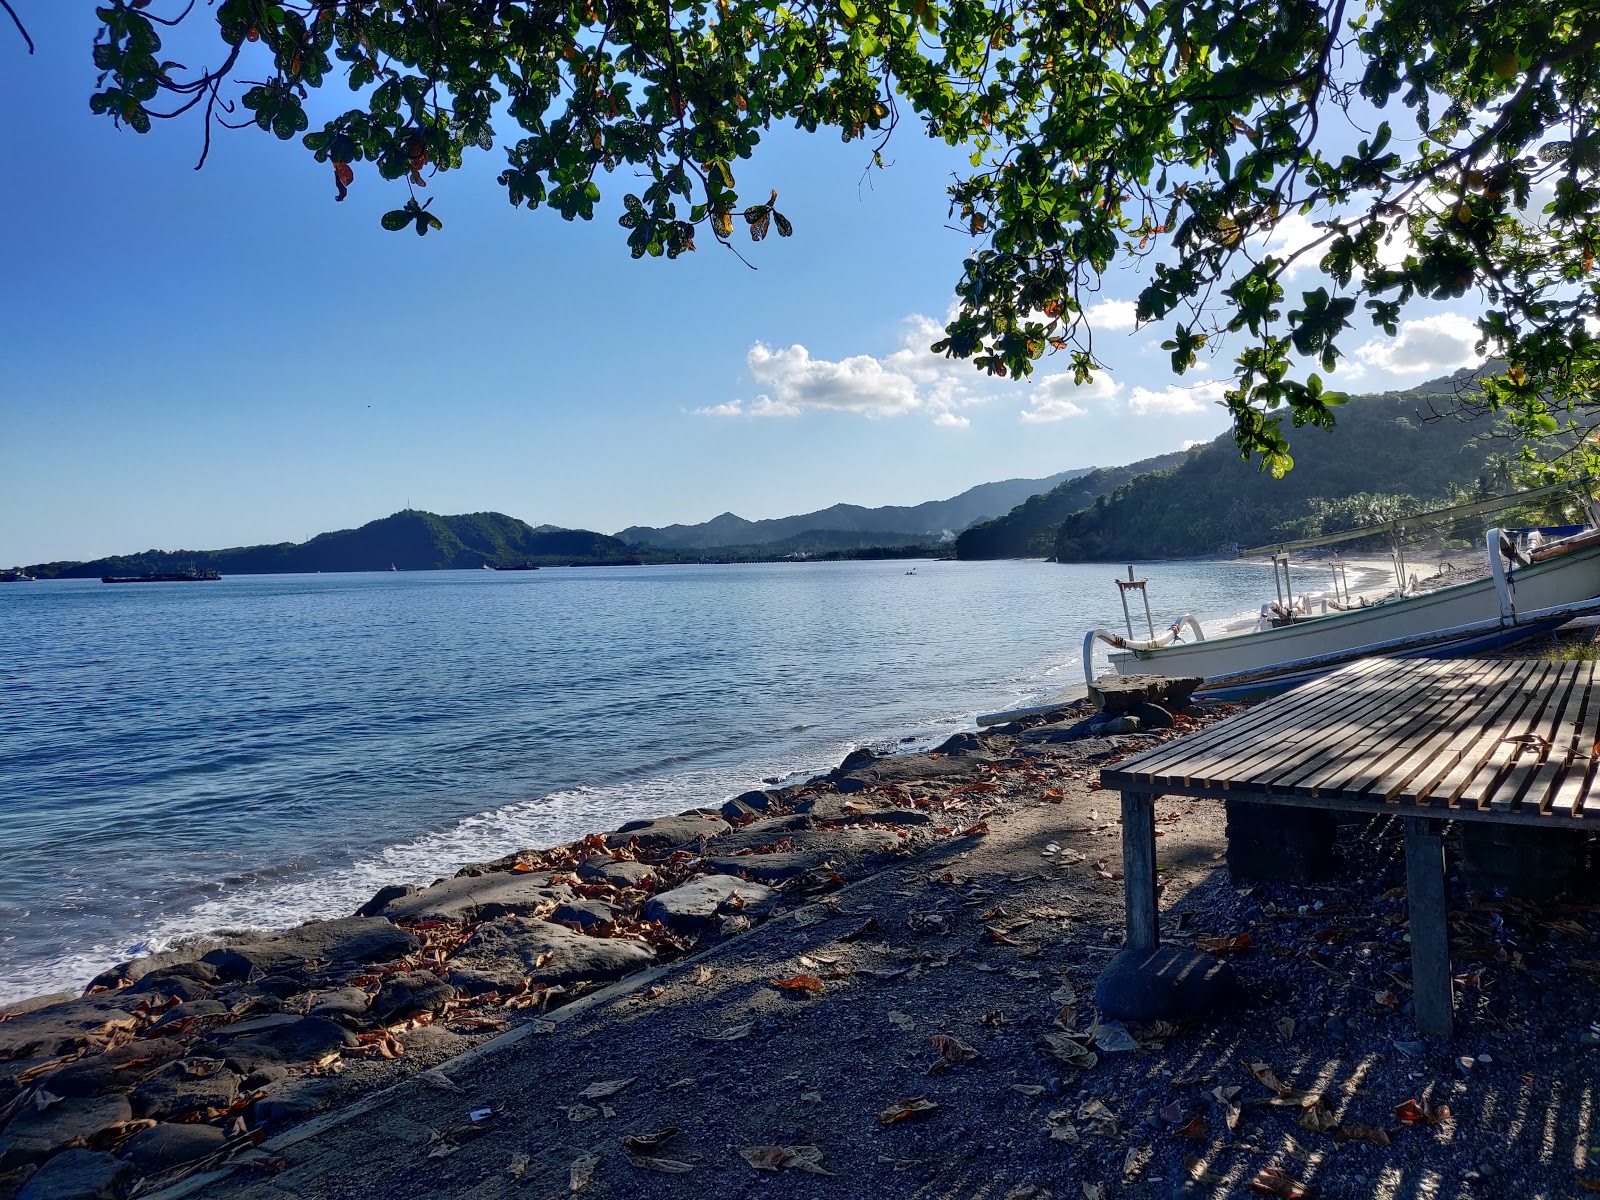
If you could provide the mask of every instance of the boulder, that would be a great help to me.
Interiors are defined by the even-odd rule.
[[[654,895],[645,907],[645,919],[658,921],[677,932],[699,933],[711,926],[720,916],[736,913],[750,916],[771,905],[779,895],[767,886],[731,875],[717,874],[701,876],[672,890]]]
[[[577,869],[578,877],[587,882],[598,882],[622,888],[642,888],[655,880],[655,868],[647,864],[625,859],[595,858],[580,864]]]
[[[372,1017],[381,1022],[388,1022],[439,1011],[445,1003],[457,996],[455,987],[429,972],[411,972],[392,975],[386,979],[371,1006]]]
[[[180,1003],[166,1010],[151,1027],[152,1031],[158,1031],[194,1017],[227,1017],[230,1012],[229,1006],[217,1000],[202,998]]]
[[[1193,691],[1203,683],[1202,677],[1171,677],[1144,674],[1126,675],[1106,674],[1095,680],[1088,688],[1089,698],[1099,710],[1109,713],[1128,713],[1141,703],[1158,704],[1170,709],[1185,707]]]
[[[648,849],[667,849],[687,845],[702,839],[711,838],[730,832],[731,826],[719,818],[682,815],[627,822],[607,838],[607,845],[618,846],[625,845],[636,838],[641,847]]]
[[[126,1009],[149,997],[120,992],[93,995],[33,1010],[0,1022],[0,1061],[25,1057],[54,1057],[68,1053],[76,1047],[81,1037],[134,1028],[137,1019]]]
[[[833,772],[835,776],[846,774],[871,764],[879,758],[879,753],[869,748],[860,748],[850,752]]]
[[[308,1015],[346,1021],[359,1019],[367,1015],[370,1004],[369,997],[363,989],[352,986],[316,993],[312,996]]]
[[[31,1162],[41,1162],[80,1139],[87,1141],[104,1130],[131,1120],[133,1116],[127,1097],[119,1095],[61,1100],[42,1111],[27,1106],[0,1131],[0,1172]]]
[[[610,981],[654,964],[656,951],[645,942],[624,938],[589,937],[563,926],[540,920],[513,916],[500,918],[480,926],[469,943],[449,961],[451,983],[472,994],[513,989],[525,978],[535,984],[558,985],[585,980]]]
[[[230,1068],[247,1075],[263,1063],[311,1063],[330,1053],[356,1047],[360,1043],[354,1034],[336,1022],[321,1016],[294,1017],[290,1014],[282,1014],[292,1018],[286,1023],[274,1024],[258,1030],[246,1030],[247,1036],[229,1036],[224,1043],[223,1035],[236,1035],[247,1023],[217,1031],[211,1037],[222,1045],[214,1051],[221,1055]]]
[[[742,875],[752,880],[767,884],[777,883],[822,867],[830,860],[825,852],[778,852],[706,858],[703,865],[718,873],[728,875]]]
[[[134,1108],[141,1117],[167,1120],[225,1110],[238,1098],[240,1076],[227,1068],[221,1060],[210,1058],[188,1058],[173,1062],[155,1072],[134,1088],[131,1097]]]
[[[736,826],[755,819],[759,815],[758,811],[735,798],[725,802],[718,811],[723,819]]]
[[[86,991],[98,988],[113,990],[140,983],[152,976],[160,979],[175,976],[213,985],[217,980],[216,971],[198,961],[203,953],[224,943],[219,937],[188,940],[178,948],[149,954],[120,963],[96,976],[87,986]]]
[[[1175,724],[1174,716],[1167,708],[1155,703],[1141,703],[1132,708],[1127,715],[1137,719],[1141,730],[1151,730],[1172,728]]]
[[[963,783],[981,777],[987,760],[972,756],[936,757],[927,753],[876,758],[855,768],[840,773],[835,780],[835,786],[842,794],[876,786],[922,782]]]
[[[813,826],[856,825],[864,824],[929,825],[933,821],[927,812],[915,809],[873,805],[860,801],[850,801],[839,795],[823,795],[806,802],[803,811]]]
[[[1127,949],[1116,955],[1098,977],[1095,989],[1095,1003],[1101,1019],[1127,1021],[1181,1020],[1198,1017],[1239,998],[1239,985],[1232,967],[1226,962],[1188,948],[1163,946],[1153,950]]]
[[[226,1141],[226,1135],[222,1129],[210,1125],[159,1123],[153,1127],[143,1130],[129,1141],[122,1155],[144,1173],[160,1172],[207,1156],[219,1150]]]
[[[899,852],[904,844],[901,835],[884,829],[836,828],[761,834],[752,836],[750,828],[720,839],[706,848],[708,856],[720,858],[737,855],[739,851],[747,850],[759,852],[784,839],[783,850],[788,853],[823,854],[840,867],[852,869],[869,861]]]
[[[120,1195],[136,1170],[131,1162],[119,1160],[107,1153],[75,1148],[58,1155],[47,1162],[27,1182],[17,1194],[16,1200],[113,1200]]]
[[[187,1045],[178,1039],[147,1037],[72,1061],[41,1080],[47,1090],[62,1097],[86,1097],[104,1092],[125,1090],[162,1066],[189,1053]]]
[[[775,801],[775,794],[767,790],[751,790],[734,797],[734,801],[756,812],[764,812],[770,809]]]
[[[578,926],[583,929],[611,924],[616,918],[616,913],[613,907],[599,900],[591,899],[577,899],[558,906],[550,919],[559,923]]]
[[[229,979],[245,979],[255,972],[272,973],[298,968],[310,963],[365,963],[389,961],[420,948],[418,939],[384,919],[353,917],[306,923],[282,934],[261,936],[209,951],[202,958]]]
[[[339,1093],[339,1084],[336,1080],[310,1077],[293,1077],[271,1085],[253,1106],[253,1114],[256,1124],[271,1128],[276,1128],[302,1121],[330,1106]]]
[[[934,753],[941,754],[950,757],[964,757],[988,753],[989,747],[982,735],[968,730],[953,735],[935,749]]]
[[[416,894],[423,889],[415,885],[388,885],[381,888],[352,915],[359,917],[373,917],[381,915],[388,904],[402,898]]]
[[[553,883],[553,873],[497,871],[474,876],[459,876],[441,881],[417,892],[390,901],[381,912],[388,920],[449,920],[478,921],[509,915],[542,915],[573,895],[568,887]]]

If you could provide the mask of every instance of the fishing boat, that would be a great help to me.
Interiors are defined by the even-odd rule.
[[[18,569],[0,571],[0,583],[29,582],[36,581],[34,577]]]
[[[1600,611],[1600,528],[1591,509],[1587,525],[1532,529],[1489,528],[1483,544],[1487,570],[1447,572],[1425,583],[1407,570],[1402,535],[1427,525],[1447,524],[1571,489],[1567,484],[1396,519],[1348,532],[1254,548],[1242,554],[1271,557],[1277,598],[1263,606],[1255,629],[1209,638],[1189,613],[1158,634],[1150,614],[1144,580],[1117,580],[1123,599],[1127,635],[1096,628],[1083,637],[1085,680],[1093,682],[1093,652],[1097,641],[1110,647],[1109,661],[1116,673],[1198,677],[1204,680],[1200,693],[1216,698],[1238,698],[1281,691],[1361,656],[1449,657],[1490,651]],[[1385,595],[1373,597],[1352,594],[1339,559],[1299,568],[1303,591],[1295,595],[1289,557],[1295,553],[1382,534],[1390,535],[1396,587]],[[1135,638],[1128,595],[1144,594],[1148,638]],[[1303,589],[1308,570],[1327,571],[1332,587],[1316,595]]]
[[[185,572],[167,573],[151,573],[135,576],[102,576],[101,580],[103,584],[194,582],[211,581],[218,581],[222,578],[216,570],[199,570],[191,569]]]

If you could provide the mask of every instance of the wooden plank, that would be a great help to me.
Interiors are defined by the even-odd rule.
[[[1508,661],[1486,681],[1482,706],[1470,714],[1464,714],[1443,746],[1431,746],[1409,778],[1385,781],[1380,786],[1386,802],[1406,802],[1427,806],[1433,805],[1432,792],[1467,757],[1482,745],[1487,732],[1510,706],[1522,706],[1524,685],[1528,674],[1526,662]],[[1440,796],[1440,801],[1448,807],[1448,800]]]
[[[1600,664],[1591,664],[1590,691],[1589,701],[1576,740],[1574,759],[1567,773],[1555,789],[1546,811],[1553,817],[1580,819],[1587,815],[1585,802],[1593,787],[1592,780],[1595,773],[1597,754],[1600,750]]]
[[[1415,660],[1387,676],[1381,686],[1373,674],[1365,674],[1355,685],[1308,712],[1286,712],[1276,725],[1263,732],[1262,739],[1275,744],[1282,744],[1286,727],[1314,735],[1320,744],[1329,726],[1328,719],[1336,715],[1342,725],[1348,725],[1370,709],[1382,708],[1392,696],[1392,688],[1403,688],[1414,680],[1424,678],[1427,673],[1423,660]],[[1181,774],[1187,778],[1217,778],[1226,785],[1244,781],[1235,769],[1235,756],[1244,748],[1224,746],[1200,758],[1183,764]],[[1260,772],[1256,772],[1255,780],[1263,778]],[[1251,745],[1261,745],[1261,738]]]
[[[1531,736],[1543,736],[1573,681],[1573,674],[1564,663],[1547,676],[1508,730],[1499,736],[1490,755],[1457,796],[1457,804],[1503,813],[1511,811],[1510,801],[1516,793],[1502,790],[1499,783],[1517,763],[1524,743],[1521,739]],[[1500,804],[1493,803],[1498,796]]]
[[[1189,769],[1199,777],[1225,767],[1224,783],[1242,783],[1267,770],[1270,765],[1291,759],[1321,742],[1322,728],[1329,720],[1349,716],[1352,704],[1359,704],[1365,689],[1360,682],[1352,687],[1323,698],[1319,704],[1299,709],[1281,719],[1265,736],[1218,758],[1192,764]]]
[[[1127,942],[1129,948],[1154,949],[1159,945],[1159,913],[1157,895],[1155,850],[1154,795],[1146,792],[1122,791],[1121,798],[1124,879],[1125,885]]]
[[[1556,781],[1573,760],[1577,749],[1580,722],[1592,691],[1593,663],[1575,663],[1575,678],[1562,709],[1557,715],[1547,736],[1549,744],[1541,763],[1527,771],[1527,779],[1516,783],[1516,791],[1522,794],[1517,806],[1547,813]],[[1522,769],[1524,763],[1520,760],[1512,774]],[[1509,778],[1501,786],[1506,787],[1512,782]]]
[[[1452,695],[1456,707],[1448,720],[1438,724],[1427,736],[1414,744],[1404,756],[1375,766],[1373,779],[1367,790],[1374,800],[1391,803],[1420,775],[1438,779],[1459,761],[1461,751],[1470,744],[1480,729],[1509,701],[1511,694],[1503,685],[1521,676],[1515,663],[1500,660],[1486,670],[1464,680],[1463,686],[1474,690],[1470,696]]]
[[[1438,672],[1430,670],[1409,679],[1410,687],[1398,687],[1376,696],[1377,705],[1352,714],[1350,719],[1322,731],[1322,747],[1317,754],[1270,778],[1258,776],[1256,782],[1271,789],[1317,793],[1317,784],[1343,772],[1351,762],[1359,762],[1367,747],[1376,740],[1381,740],[1384,731],[1415,702],[1420,690],[1431,687]]]
[[[1324,695],[1336,696],[1343,685],[1341,679],[1358,678],[1376,669],[1383,660],[1366,659],[1331,673],[1186,737],[1152,749],[1118,764],[1118,769],[1130,773],[1152,773],[1159,767],[1191,757],[1202,748],[1211,748],[1224,742],[1250,735],[1261,726],[1273,722],[1283,710],[1317,700]]]
[[[1406,851],[1408,903],[1416,1025],[1422,1034],[1447,1039],[1453,1037],[1453,982],[1450,972],[1443,844],[1438,821],[1425,817],[1407,816],[1403,818]]]
[[[1378,787],[1393,773],[1405,778],[1422,767],[1449,738],[1452,732],[1493,697],[1493,680],[1503,672],[1503,662],[1473,663],[1468,669],[1439,674],[1420,698],[1413,716],[1393,728],[1383,744],[1373,746],[1364,761],[1353,762],[1344,776],[1330,782],[1330,789],[1365,793],[1375,801],[1387,802],[1386,789]]]
[[[1464,749],[1460,761],[1429,790],[1429,806],[1449,809],[1454,813],[1459,807],[1458,798],[1488,759],[1492,757],[1501,744],[1499,739],[1512,729],[1530,705],[1535,705],[1552,672],[1552,663],[1537,662],[1519,678],[1504,685],[1512,694],[1511,699],[1483,729],[1478,740]]]

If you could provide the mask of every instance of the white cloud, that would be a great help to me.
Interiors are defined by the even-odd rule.
[[[1480,335],[1475,324],[1470,318],[1455,313],[1444,313],[1402,322],[1398,336],[1392,339],[1368,341],[1355,349],[1355,357],[1367,365],[1399,374],[1451,371],[1461,367],[1478,365],[1483,359],[1474,347]]]
[[[1257,256],[1269,254],[1284,258],[1311,245],[1327,235],[1328,230],[1318,228],[1311,218],[1296,211],[1291,211],[1280,219],[1276,226],[1264,237],[1252,240],[1252,247]],[[1323,255],[1323,248],[1310,249],[1293,261],[1285,276],[1291,278],[1316,267]]]
[[[775,401],[765,395],[760,395],[748,408],[744,407],[742,400],[736,399],[722,404],[694,409],[695,415],[717,417],[791,417],[800,415],[801,409],[793,405]]]
[[[1082,404],[1109,401],[1120,393],[1120,385],[1103,373],[1086,385],[1078,386],[1069,373],[1045,377],[1035,384],[1028,398],[1030,407],[1021,411],[1021,421],[1032,424],[1047,423],[1084,415],[1086,411]]]
[[[1126,300],[1106,299],[1090,305],[1084,310],[1092,330],[1109,332],[1130,331],[1136,327],[1137,302]]]
[[[747,353],[747,364],[753,378],[771,389],[771,403],[797,409],[822,409],[860,413],[869,417],[897,416],[916,409],[920,403],[914,382],[902,373],[886,369],[880,361],[868,355],[857,355],[837,361],[812,358],[804,345],[796,344],[776,351],[757,341]]]
[[[1204,411],[1205,405],[1221,400],[1228,386],[1220,381],[1208,381],[1188,387],[1173,384],[1157,392],[1143,387],[1135,387],[1128,397],[1129,408],[1136,414],[1147,415],[1152,413],[1173,415]]]
[[[969,418],[950,412],[941,412],[933,418],[933,424],[940,427],[949,428],[968,428],[971,423]]]

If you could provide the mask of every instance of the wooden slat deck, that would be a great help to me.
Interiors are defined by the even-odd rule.
[[[1600,665],[1533,660],[1368,660],[1360,661],[1186,738],[1160,746],[1101,771],[1102,787],[1122,792],[1129,945],[1152,948],[1159,940],[1152,816],[1155,796],[1172,794],[1398,815],[1405,819],[1418,1026],[1425,1032],[1449,1035],[1452,1020],[1440,835],[1443,819],[1493,821],[1590,830],[1600,816],[1600,796],[1590,805],[1590,792],[1600,781]]]

